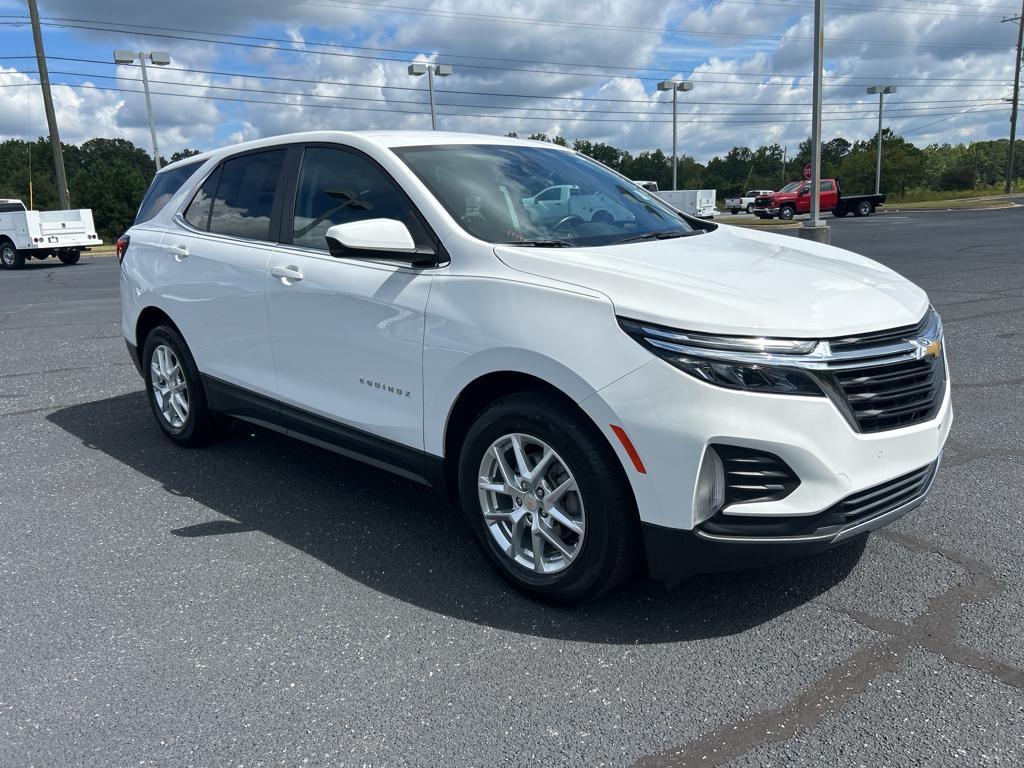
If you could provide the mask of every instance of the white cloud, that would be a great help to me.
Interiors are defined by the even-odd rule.
[[[777,142],[793,147],[809,133],[810,79],[791,76],[810,74],[810,7],[780,0],[709,2],[697,0],[592,0],[585,7],[548,0],[443,0],[421,5],[443,15],[387,14],[325,0],[285,3],[274,0],[180,0],[171,4],[110,0],[90,12],[97,18],[158,27],[173,35],[199,37],[173,29],[206,29],[221,34],[267,35],[299,43],[307,52],[233,46],[96,31],[78,33],[83,46],[172,49],[175,67],[240,72],[320,82],[275,81],[152,68],[155,118],[164,155],[185,146],[207,148],[221,142],[315,128],[427,128],[426,82],[405,73],[410,50],[455,64],[456,76],[436,81],[441,128],[525,135],[534,132],[603,141],[634,150],[671,146],[667,95],[654,90],[655,80],[675,70],[698,83],[694,91],[680,95],[680,150],[703,161],[734,146]],[[860,10],[850,1],[828,8],[827,41],[904,41],[920,47],[854,42],[827,42],[826,110],[842,121],[826,120],[825,137],[869,138],[876,129],[871,114],[877,102],[863,92],[873,77],[900,84],[899,94],[889,100],[889,126],[900,132],[982,104],[985,98],[998,110],[1012,69],[1009,29],[991,9],[1003,0],[981,0],[946,16],[924,3],[904,3],[896,13],[873,10],[882,3],[873,0]],[[142,94],[56,88],[63,139],[76,142],[91,136],[123,136],[148,148],[148,126]],[[1004,136],[1006,113],[981,110],[936,124],[909,137],[920,143]],[[701,34],[670,34],[533,23],[502,23],[482,16],[548,19],[608,26],[683,29]],[[82,17],[81,0],[46,0],[44,14]],[[0,116],[0,134],[25,136],[27,122],[17,113]],[[315,45],[327,38],[395,52],[347,49],[364,57],[332,56],[345,50]],[[138,67],[118,67],[117,87],[138,90]],[[268,101],[278,104],[247,104],[173,96],[169,92]],[[44,133],[41,106],[32,105],[36,129],[28,135]],[[210,86],[255,88],[263,93],[222,90]],[[0,70],[0,79],[25,76]],[[530,94],[528,99],[493,94]],[[560,67],[530,62],[561,62]]]

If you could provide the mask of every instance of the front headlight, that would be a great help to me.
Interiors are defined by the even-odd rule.
[[[813,378],[801,371],[786,367],[786,356],[804,357],[814,352],[818,345],[817,340],[722,336],[679,331],[619,317],[620,327],[635,340],[654,354],[690,375],[707,383],[727,388],[756,392],[811,396],[825,396]]]

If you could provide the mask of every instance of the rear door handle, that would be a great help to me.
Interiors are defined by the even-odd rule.
[[[271,274],[275,277],[280,278],[285,285],[290,285],[295,282],[301,281],[305,275],[294,265],[288,266],[276,266],[271,268]]]
[[[167,247],[167,252],[175,258],[179,262],[190,255],[189,254],[188,248],[175,246]]]

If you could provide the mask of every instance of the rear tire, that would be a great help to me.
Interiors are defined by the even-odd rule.
[[[63,253],[59,253],[58,257],[61,262],[66,265],[72,265],[77,264],[80,258],[80,253],[76,251],[77,252]]]
[[[866,201],[861,201],[857,206],[855,210],[855,216],[860,217],[869,216],[872,212],[872,206],[870,202]]]
[[[142,364],[149,404],[157,422],[167,437],[179,445],[192,447],[207,444],[215,434],[216,422],[215,416],[208,406],[201,378],[193,358],[184,340],[176,329],[168,325],[158,325],[147,335],[143,348]]]
[[[0,246],[0,265],[8,269],[23,269],[25,262],[25,256],[19,253],[11,241],[5,241]]]
[[[512,394],[493,403],[478,416],[465,437],[459,457],[459,493],[461,509],[491,565],[507,581],[530,596],[552,603],[577,604],[591,600],[617,586],[631,574],[640,556],[640,536],[635,501],[623,468],[607,440],[585,416],[555,395],[542,392]],[[548,457],[542,469],[537,470],[544,456]]]

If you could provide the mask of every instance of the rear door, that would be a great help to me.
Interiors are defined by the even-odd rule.
[[[829,211],[836,207],[838,200],[838,192],[835,180],[822,180],[820,183],[820,207],[822,211]]]
[[[269,396],[273,395],[275,374],[270,344],[265,293],[265,273],[278,236],[280,199],[279,186],[282,182],[286,148],[271,148],[228,157],[209,175],[165,235],[160,247],[164,254],[159,282],[165,309],[181,329],[201,372],[222,381]]]
[[[277,369],[277,394],[282,403],[386,440],[422,450],[422,350],[425,308],[433,271],[379,261],[335,258],[329,254],[324,234],[331,225],[378,218],[398,219],[407,225],[418,245],[436,246],[436,240],[401,189],[375,161],[357,151],[338,145],[307,145],[303,151],[294,191],[283,214],[282,243],[268,265],[266,281],[272,343]]]

